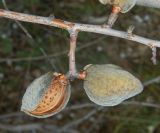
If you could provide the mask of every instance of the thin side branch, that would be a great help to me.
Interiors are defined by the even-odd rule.
[[[160,83],[160,76],[156,77],[143,83],[143,84],[145,87],[154,83]]]
[[[71,30],[70,33],[70,44],[69,59],[69,76],[71,80],[78,77],[77,70],[76,69],[75,56],[76,48],[77,40],[77,36],[78,32],[74,30]]]
[[[30,123],[32,124],[20,125],[12,126],[14,125],[8,125],[0,124],[0,129],[3,130],[14,132],[29,131],[38,130],[42,130],[42,126],[44,126],[42,124],[38,124]]]
[[[15,22],[22,30],[27,36],[28,37],[32,39],[34,38],[32,36],[27,30],[19,21],[15,20],[14,19]],[[8,10],[10,9],[8,8],[5,0],[2,0],[2,3],[5,9]]]
[[[69,123],[63,127],[62,126],[61,131],[64,131],[71,128],[72,127],[76,126],[82,123],[86,120],[87,120],[94,115],[99,111],[102,111],[100,110],[104,109],[104,107],[100,107],[97,109],[95,109],[91,111],[81,118],[76,120]]]
[[[149,107],[153,108],[160,109],[160,105],[159,104],[149,103],[145,102],[131,101],[126,101],[121,104],[126,105],[135,105],[145,107]]]
[[[107,35],[116,37],[123,38],[128,40],[132,40],[133,41],[138,42],[145,45],[150,46],[160,47],[160,41],[150,39],[146,38],[136,35],[128,36],[128,33],[123,31],[113,30],[115,29],[108,28],[102,25],[96,25],[82,24],[69,22],[58,19],[54,19],[49,17],[43,17],[39,16],[31,15],[20,13],[9,11],[5,11],[7,10],[0,9],[0,16],[3,17],[16,20],[28,22],[40,24],[56,27],[68,30],[69,31],[73,30],[78,31],[82,31],[95,33]]]
[[[42,55],[43,56],[29,57],[23,57],[17,58],[19,57],[15,58],[0,58],[0,63],[11,62],[11,63],[15,62],[28,61],[37,61],[46,59],[46,56]],[[94,39],[94,40],[87,42],[89,43],[85,43],[85,45],[82,45],[76,48],[76,52],[77,52],[93,45],[94,45],[99,42],[105,39],[105,37],[101,37],[97,39]],[[58,57],[64,55],[68,53],[68,50],[65,50],[63,51],[51,54],[48,55],[48,58]],[[80,45],[82,43],[76,43]]]

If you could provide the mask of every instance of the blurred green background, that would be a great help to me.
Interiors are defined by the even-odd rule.
[[[68,32],[61,29],[30,23],[21,23],[27,30],[34,39],[29,38],[16,23],[12,20],[1,18],[0,25],[0,109],[0,133],[8,133],[12,132],[25,133],[48,133],[50,132],[57,133],[59,128],[63,127],[69,123],[75,122],[97,107],[90,107],[73,110],[66,110],[52,117],[45,119],[36,119],[19,112],[21,104],[21,100],[26,88],[34,79],[47,72],[52,70],[54,71],[66,73],[68,72],[68,60],[69,38]],[[90,64],[105,64],[110,63],[118,65],[129,71],[138,77],[143,82],[150,80],[159,76],[160,74],[160,53],[158,48],[157,55],[157,65],[153,65],[151,60],[152,54],[151,49],[138,43],[118,38],[97,34],[81,32],[79,34],[76,56],[77,66],[78,70],[82,70],[85,65]],[[95,114],[79,123],[70,127],[64,132],[87,133],[160,133],[160,109],[142,106],[132,105],[120,105],[118,106],[105,108],[102,110],[96,112]],[[111,8],[110,6],[103,6],[96,0],[51,0],[6,0],[7,7],[13,11],[44,16],[49,16],[54,14],[56,18],[74,22],[94,24],[102,24],[106,22],[106,19],[110,12]],[[130,25],[134,25],[135,27],[134,33],[152,39],[160,40],[160,10],[151,8],[140,7],[136,6],[129,13],[120,15],[114,26],[115,29],[126,31]],[[152,103],[156,104],[160,104],[160,83],[155,83],[145,87],[143,93],[131,99],[135,101]],[[68,107],[75,105],[80,105],[88,103],[91,103],[84,92],[81,81],[74,81],[72,84],[72,95]],[[13,129],[25,126],[32,123],[42,125],[42,129],[34,129],[23,131]],[[50,62],[45,57],[40,48],[44,50],[49,57]],[[4,9],[4,6],[1,0],[0,4],[0,8]]]

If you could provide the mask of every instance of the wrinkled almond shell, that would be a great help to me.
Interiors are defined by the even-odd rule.
[[[27,89],[23,97],[22,101],[22,105],[21,110],[30,115],[39,118],[45,118],[53,115],[59,112],[63,109],[64,109],[70,97],[70,85],[68,80],[65,75],[60,74],[56,76],[51,72],[44,75],[34,81],[33,82]]]

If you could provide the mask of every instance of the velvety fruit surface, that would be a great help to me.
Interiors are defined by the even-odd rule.
[[[142,92],[143,88],[142,84],[141,83],[138,79],[128,72],[122,69],[118,66],[116,66],[111,64],[107,64],[105,65],[91,65],[85,68],[86,73],[86,77],[84,81],[84,88],[87,94],[91,101],[92,101],[99,105],[106,106],[112,106],[116,105],[120,103],[124,100],[134,96]]]

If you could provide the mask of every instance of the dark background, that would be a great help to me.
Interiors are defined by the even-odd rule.
[[[160,83],[155,83],[145,86],[143,93],[128,100],[132,104],[121,104],[117,106],[100,109],[90,102],[83,89],[83,85],[81,81],[74,81],[72,84],[72,94],[67,109],[56,115],[45,119],[37,119],[20,112],[21,100],[24,93],[27,87],[34,79],[47,72],[52,70],[65,73],[68,72],[68,63],[69,35],[66,31],[57,28],[41,25],[29,23],[21,23],[27,30],[33,39],[29,38],[16,23],[12,20],[1,18],[0,23],[0,107],[0,133],[8,133],[12,132],[25,133],[56,133],[61,129],[65,129],[65,132],[72,133],[141,133],[160,133],[160,104]],[[118,65],[136,75],[143,83],[153,79],[160,75],[160,54],[158,49],[157,56],[158,65],[153,65],[150,59],[152,55],[150,48],[135,42],[113,37],[97,34],[81,32],[78,38],[78,50],[76,54],[77,66],[80,71],[86,64],[105,64],[110,63]],[[101,5],[98,1],[88,0],[13,0],[6,0],[7,6],[10,10],[20,12],[44,16],[48,16],[54,14],[56,18],[80,23],[101,24],[106,23],[106,17],[110,14],[111,7]],[[126,31],[130,25],[134,25],[135,27],[134,33],[151,39],[160,40],[160,10],[151,8],[140,7],[136,6],[129,13],[121,14],[114,26],[115,29]],[[49,59],[52,65],[47,60],[40,50],[41,47],[50,57]],[[141,102],[150,103],[152,105],[157,104],[157,106],[151,107],[144,106]],[[131,101],[138,101],[139,105],[133,105]],[[5,8],[1,0],[0,4],[0,8]]]

